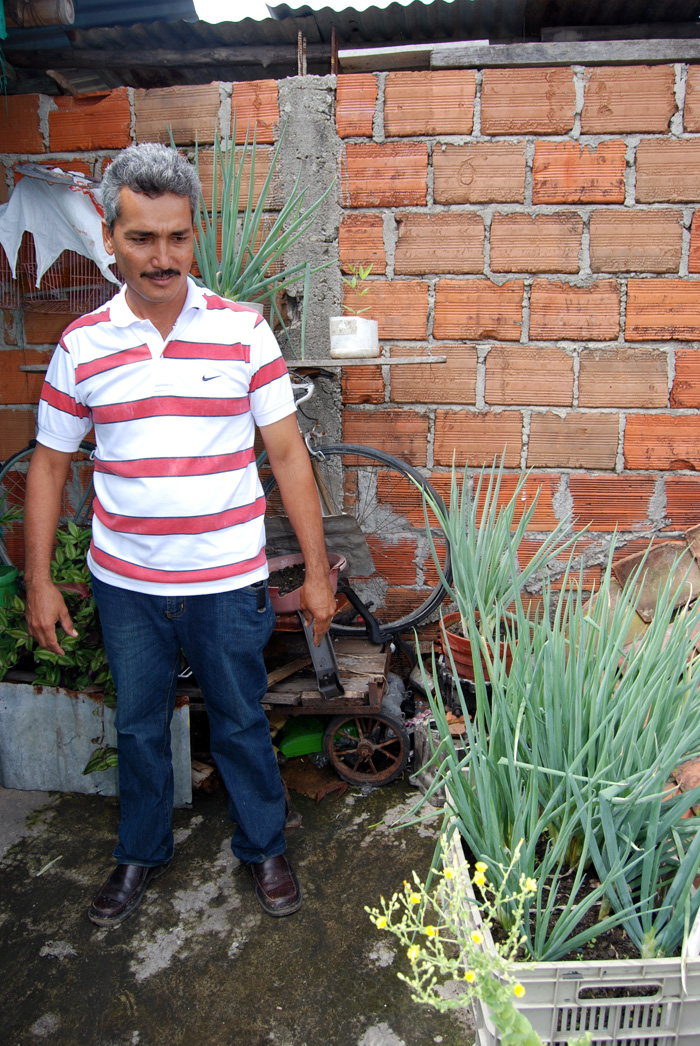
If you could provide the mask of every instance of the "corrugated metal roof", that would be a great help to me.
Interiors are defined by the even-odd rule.
[[[607,27],[630,27],[630,35],[637,35],[639,23],[653,24],[648,36],[675,35],[673,27],[694,37],[700,11],[700,0],[463,0],[416,0],[406,5],[394,2],[384,9],[372,7],[360,12],[350,7],[342,11],[278,5],[271,9],[272,17],[259,21],[248,17],[236,22],[186,21],[176,15],[184,8],[193,10],[193,0],[150,0],[148,21],[132,22],[145,8],[132,1],[108,4],[109,16],[99,0],[76,0],[76,25],[69,30],[13,30],[4,45],[8,59],[16,64],[19,78],[9,91],[41,90],[54,94],[58,88],[43,72],[51,64],[83,91],[87,85],[153,87],[174,84],[284,77],[297,74],[297,33],[302,32],[308,44],[307,72],[321,74],[330,72],[330,51],[333,28],[340,48],[477,40],[497,43],[550,40],[557,29],[578,26],[603,34]],[[54,60],[59,50],[77,52],[74,64],[64,54],[59,65]],[[222,48],[240,48],[239,52],[220,53]]]

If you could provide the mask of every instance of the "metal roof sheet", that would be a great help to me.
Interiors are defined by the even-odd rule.
[[[8,59],[16,63],[18,78],[9,90],[57,92],[57,86],[44,72],[59,51],[77,52],[75,64],[64,53],[61,65],[54,66],[80,90],[102,86],[162,87],[174,84],[284,77],[297,74],[297,36],[300,31],[308,43],[307,72],[321,74],[330,72],[330,50],[333,29],[340,49],[418,43],[482,40],[498,43],[549,40],[570,27],[583,27],[593,38],[619,35],[660,37],[682,35],[694,36],[700,13],[700,0],[553,0],[414,0],[407,4],[394,2],[384,9],[370,7],[365,10],[297,7],[281,4],[270,8],[272,18],[218,23],[182,19],[181,10],[193,11],[193,0],[152,0],[146,9],[156,20],[133,22],[145,9],[131,0],[106,6],[98,0],[76,0],[76,24],[70,29],[12,30],[4,44]],[[220,48],[241,48],[240,52],[221,54]],[[158,53],[171,55],[168,62],[158,59]],[[144,64],[153,51],[153,64]]]

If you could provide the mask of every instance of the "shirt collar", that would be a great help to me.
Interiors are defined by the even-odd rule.
[[[120,290],[112,299],[110,303],[110,320],[115,326],[125,328],[143,321],[133,313],[126,300],[126,284],[123,284]],[[191,276],[187,276],[187,296],[178,320],[186,312],[191,309],[198,309],[207,310],[206,301],[204,297],[205,288],[199,287]]]

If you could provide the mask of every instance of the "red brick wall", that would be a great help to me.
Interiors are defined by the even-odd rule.
[[[383,352],[388,356],[446,355],[446,364],[348,367],[341,374],[343,436],[383,447],[427,469],[442,486],[453,458],[477,466],[504,452],[509,471],[530,465],[544,485],[538,523],[545,530],[568,509],[589,529],[590,558],[618,524],[624,543],[654,533],[678,534],[700,518],[700,65],[615,66],[588,68],[499,69],[343,75],[330,87],[338,149],[339,255],[341,270],[372,261],[371,287],[363,302],[378,321]],[[0,114],[0,140],[15,142],[16,154],[0,154],[0,201],[11,186],[16,159],[81,163],[96,174],[125,143],[164,136],[167,123],[182,146],[212,142],[215,129],[230,130],[232,94],[241,142],[248,122],[258,122],[258,138],[267,148],[276,142],[279,124],[278,84],[264,81],[146,91],[119,90],[85,99],[11,98]],[[38,387],[34,377],[18,376],[17,361],[33,362],[47,354],[65,318],[4,310],[0,334],[0,459],[18,447],[28,436]],[[327,345],[313,348],[314,355],[327,356]]]
[[[344,150],[343,217],[340,240],[341,266],[373,261],[372,287],[383,346],[390,355],[447,355],[447,364],[346,370],[343,386],[344,432],[357,432],[364,422],[381,441],[383,428],[373,419],[386,416],[385,447],[401,454],[405,446],[395,418],[397,408],[428,427],[420,461],[441,482],[453,458],[477,466],[504,452],[508,468],[534,467],[552,523],[567,510],[590,528],[589,561],[617,526],[624,544],[654,533],[677,535],[700,515],[700,67],[657,65],[402,73],[339,77],[336,119]],[[413,289],[402,302],[401,324],[419,335],[388,332],[383,303],[409,284]]]

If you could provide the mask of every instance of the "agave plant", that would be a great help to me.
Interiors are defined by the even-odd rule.
[[[202,194],[196,222],[195,258],[204,286],[226,298],[238,301],[268,303],[272,316],[288,336],[288,331],[279,307],[278,293],[303,280],[300,356],[304,357],[304,336],[310,276],[331,264],[327,262],[314,267],[306,260],[286,266],[284,254],[306,234],[318,215],[319,208],[331,190],[333,183],[310,205],[305,205],[309,186],[300,187],[301,171],[297,176],[288,200],[273,215],[270,195],[286,130],[284,125],[256,203],[254,185],[257,145],[255,128],[250,142],[248,129],[242,148],[236,149],[236,118],[234,113],[232,138],[225,142],[215,135],[212,200],[210,212]],[[195,161],[199,174],[199,149],[197,145]]]

